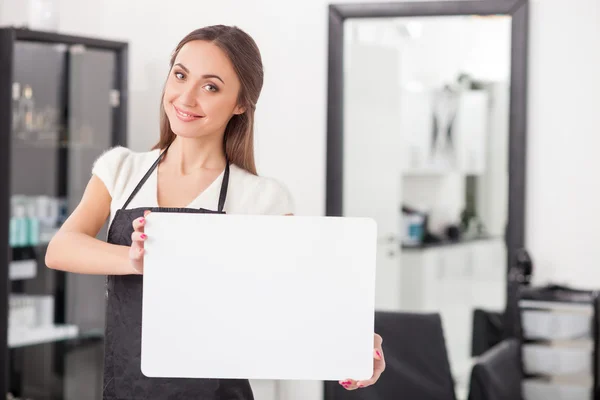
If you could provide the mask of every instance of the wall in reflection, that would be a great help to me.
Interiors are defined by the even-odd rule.
[[[508,144],[511,19],[507,17],[460,17],[402,18],[348,21],[345,26],[344,93],[344,216],[368,216],[376,219],[379,229],[378,273],[376,305],[379,310],[406,310],[420,312],[439,312],[442,317],[452,369],[460,390],[466,387],[471,365],[472,316],[475,309],[502,311],[505,302],[506,251],[503,237],[507,222],[508,186]]]

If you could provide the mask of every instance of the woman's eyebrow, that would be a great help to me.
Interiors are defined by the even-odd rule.
[[[220,80],[224,85],[224,82],[222,78],[215,74],[206,74],[201,76],[204,79],[214,78]],[[189,70],[183,64],[179,63],[175,64],[175,66],[177,66],[184,70],[185,72],[189,74]]]

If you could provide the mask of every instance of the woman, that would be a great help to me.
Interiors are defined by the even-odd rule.
[[[182,379],[148,379],[140,372],[142,287],[145,215],[151,211],[167,208],[171,211],[252,214],[292,215],[292,200],[287,190],[275,180],[257,176],[253,151],[253,131],[255,107],[263,84],[262,58],[255,43],[247,34],[235,27],[213,26],[193,31],[180,42],[171,58],[169,74],[164,87],[160,112],[160,140],[151,152],[136,153],[122,147],[116,147],[104,153],[95,162],[90,180],[80,203],[49,245],[45,262],[51,268],[78,273],[107,275],[107,311],[103,398],[107,400],[126,399],[252,399],[252,392],[248,380]],[[374,384],[384,368],[380,336],[375,334],[374,373],[372,380],[360,382],[352,380],[340,381],[341,385],[350,390]],[[107,243],[94,239],[107,219],[110,224]]]

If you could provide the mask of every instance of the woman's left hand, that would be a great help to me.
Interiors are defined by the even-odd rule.
[[[350,379],[347,379],[339,382],[345,389],[349,390],[353,390],[370,386],[377,382],[377,381],[385,369],[385,361],[382,349],[382,337],[378,334],[374,334],[374,368],[372,377],[370,379],[362,381],[358,381]]]

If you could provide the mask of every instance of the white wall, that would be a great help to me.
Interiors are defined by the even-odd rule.
[[[534,0],[531,13],[530,56],[529,62],[530,74],[527,210],[527,242],[536,263],[538,278],[542,280],[553,279],[583,287],[600,288],[600,193],[598,174],[600,167],[600,73],[600,3],[596,0],[574,0],[567,5],[559,0]]]

